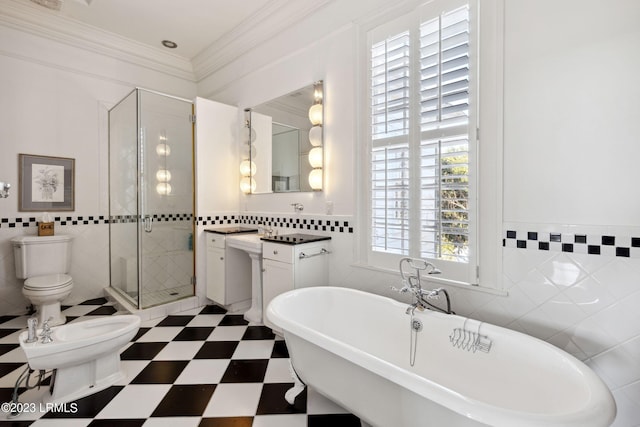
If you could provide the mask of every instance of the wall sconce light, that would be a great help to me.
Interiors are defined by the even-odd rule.
[[[246,195],[255,191],[257,184],[254,178],[257,170],[256,164],[253,160],[257,155],[254,143],[257,137],[255,130],[251,126],[251,109],[245,109],[245,125],[243,129],[243,135],[242,139],[243,143],[242,150],[242,160],[240,166],[240,173],[242,177],[240,183],[240,189]]]
[[[323,159],[324,155],[322,136],[323,114],[323,81],[319,81],[314,84],[314,103],[309,110],[309,119],[313,126],[309,132],[309,140],[313,147],[309,152],[308,156],[309,162],[313,169],[309,174],[308,178],[310,187],[314,190],[322,190],[323,186],[323,169],[324,163]]]
[[[159,137],[159,143],[156,147],[156,152],[160,158],[162,165],[160,169],[156,172],[156,180],[159,182],[156,186],[156,191],[159,195],[163,195],[165,196],[171,194],[172,188],[169,182],[171,179],[171,173],[167,168],[167,158],[170,154],[170,148],[167,141],[166,131],[162,130],[161,129]]]

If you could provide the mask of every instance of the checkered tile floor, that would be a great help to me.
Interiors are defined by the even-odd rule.
[[[229,314],[216,305],[198,309],[144,322],[136,336],[121,353],[122,365],[127,374],[126,380],[107,389],[76,401],[76,410],[23,413],[10,420],[6,412],[0,412],[0,424],[16,426],[42,426],[79,427],[83,426],[216,427],[243,427],[360,426],[360,420],[310,388],[304,391],[291,406],[284,400],[284,394],[292,385],[288,369],[288,354],[285,343],[264,326],[249,326],[241,315]],[[0,316],[0,402],[10,402],[16,380],[25,368],[26,357],[18,345],[18,335],[26,326],[27,316]],[[115,308],[102,298],[63,308],[68,322],[81,320],[92,316],[117,314]],[[35,402],[48,390],[43,388],[29,390],[21,389],[20,403]],[[31,386],[36,381],[32,375]]]

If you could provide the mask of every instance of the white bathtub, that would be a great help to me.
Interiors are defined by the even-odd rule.
[[[411,316],[405,313],[407,305],[385,297],[351,289],[332,287],[314,287],[293,290],[277,297],[270,303],[267,312],[269,320],[282,329],[295,371],[304,382],[352,412],[371,425],[385,427],[408,426],[580,426],[608,426],[613,422],[616,412],[615,402],[608,388],[586,365],[567,353],[545,342],[527,335],[486,323],[480,325],[480,332],[492,341],[490,352],[470,351],[452,346],[449,337],[455,328],[462,328],[465,318],[428,311],[414,313],[424,326],[418,334],[415,366],[409,364],[411,331],[410,322]],[[471,330],[481,323],[468,320],[467,325]]]

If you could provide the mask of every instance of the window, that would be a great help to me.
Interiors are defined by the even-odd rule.
[[[373,29],[368,35],[369,63],[368,67],[370,148],[369,264],[396,269],[399,258],[407,256],[429,259],[443,271],[442,279],[477,284],[476,251],[476,160],[477,156],[475,90],[477,82],[474,50],[476,25],[473,19],[476,12],[472,3],[436,0],[421,7],[414,13]]]

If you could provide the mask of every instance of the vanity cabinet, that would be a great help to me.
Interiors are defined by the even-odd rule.
[[[328,285],[328,267],[330,247],[330,240],[325,240],[316,242],[292,245],[265,241],[263,245],[263,303],[264,323],[278,334],[283,333],[269,321],[266,315],[266,309],[270,301],[278,295],[287,291],[297,288]]]
[[[225,306],[251,299],[251,261],[247,254],[238,249],[227,247],[225,235],[207,232],[206,237],[206,297],[215,302]]]

